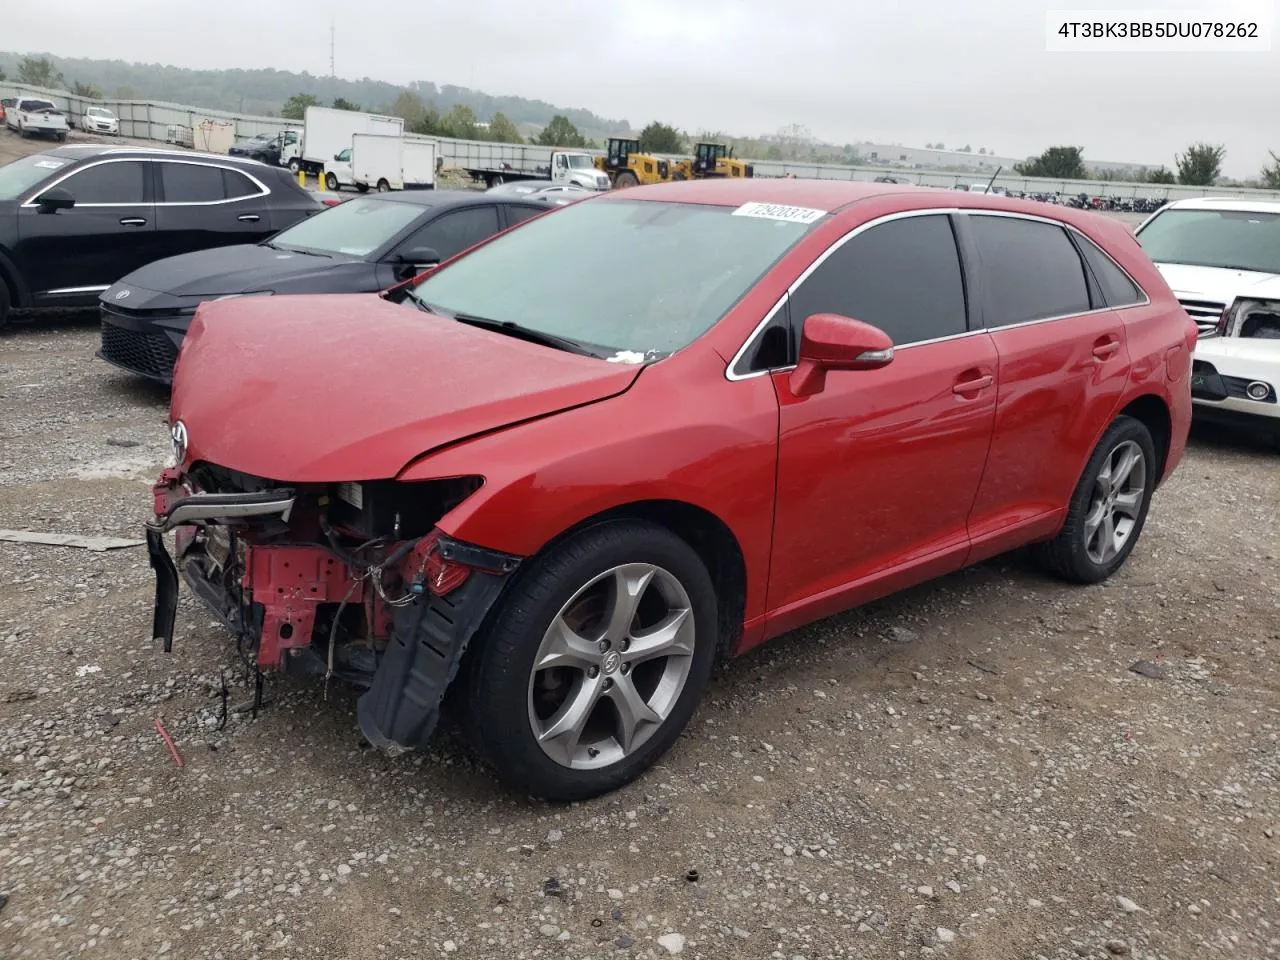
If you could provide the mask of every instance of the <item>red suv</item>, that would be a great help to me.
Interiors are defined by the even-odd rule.
[[[689,720],[715,663],[813,620],[1030,543],[1056,575],[1085,584],[1108,578],[1136,546],[1154,490],[1182,458],[1190,419],[1189,365],[1197,330],[1124,225],[1097,215],[999,197],[887,184],[749,179],[655,185],[596,196],[504,232],[424,275],[402,305],[371,294],[248,298],[201,305],[177,363],[171,415],[176,461],[157,483],[148,543],[157,576],[155,635],[172,645],[178,576],[162,535],[173,529],[177,567],[265,671],[285,666],[363,685],[357,717],[367,739],[394,752],[420,747],[433,730],[444,691],[453,686],[470,740],[506,780],[531,793],[562,799],[596,796],[636,777],[670,748]]]

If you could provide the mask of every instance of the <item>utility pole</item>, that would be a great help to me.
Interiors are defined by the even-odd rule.
[[[330,34],[330,77],[336,77],[335,62],[335,23],[331,17]]]

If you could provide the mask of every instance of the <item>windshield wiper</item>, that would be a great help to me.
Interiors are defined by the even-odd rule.
[[[453,313],[450,318],[462,323],[507,334],[527,341],[581,355],[602,358],[600,354],[579,341],[569,338],[523,326],[512,321],[503,321],[462,313]],[[445,316],[451,316],[438,310],[432,310]],[[432,309],[424,304],[424,309]]]

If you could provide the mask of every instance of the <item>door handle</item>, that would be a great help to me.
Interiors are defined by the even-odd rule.
[[[245,214],[237,217],[238,220],[242,222],[257,222],[260,220],[260,216],[256,214]]]
[[[122,225],[133,226],[141,226],[146,224],[147,220],[144,218],[123,218],[118,222]]]
[[[1097,341],[1092,349],[1092,353],[1095,358],[1099,360],[1105,360],[1115,355],[1120,350],[1120,343],[1118,339],[1110,338]]]
[[[995,379],[990,375],[984,375],[957,382],[953,387],[953,393],[961,395],[978,392],[992,385]]]

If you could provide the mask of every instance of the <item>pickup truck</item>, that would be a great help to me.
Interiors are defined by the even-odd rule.
[[[12,109],[6,111],[6,125],[15,130],[23,137],[42,135],[61,141],[67,138],[69,127],[65,114],[51,101],[32,98],[20,98]]]

